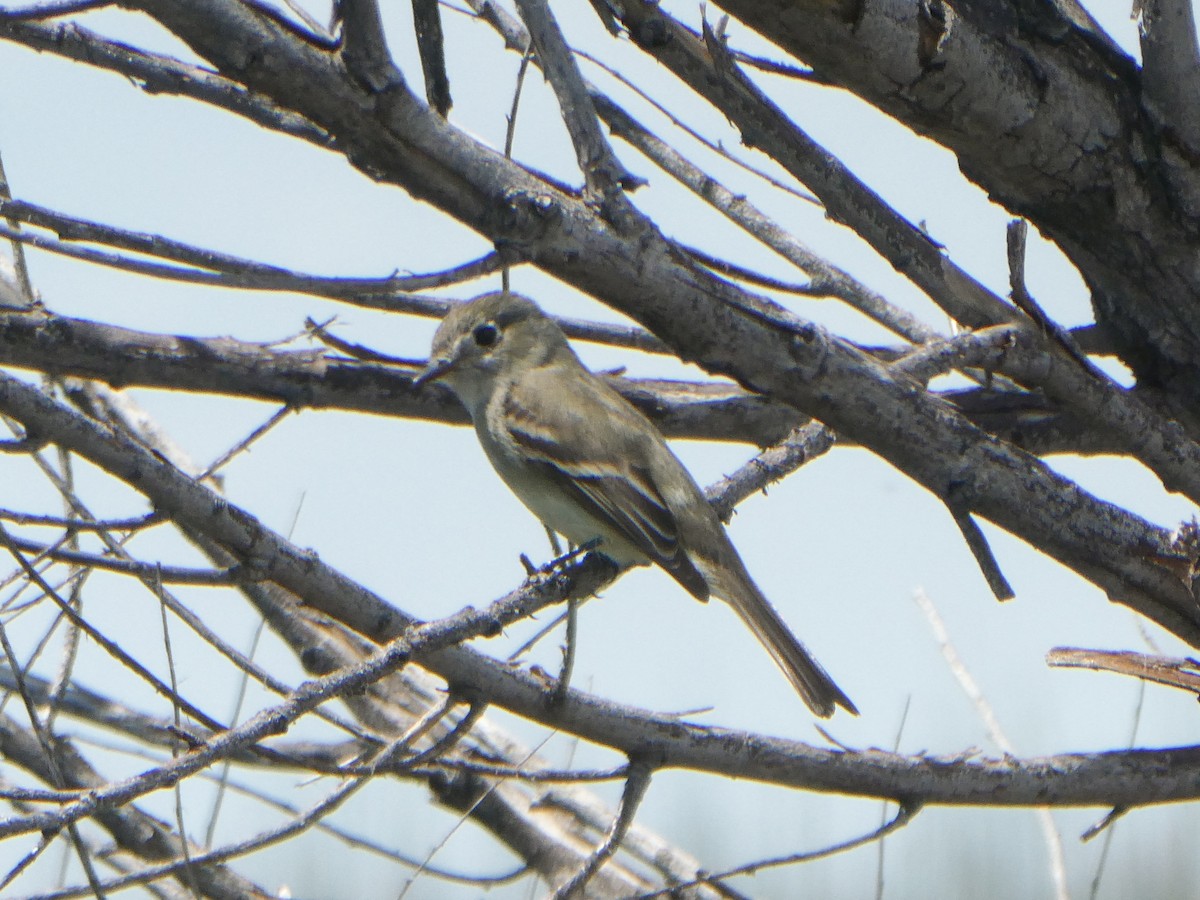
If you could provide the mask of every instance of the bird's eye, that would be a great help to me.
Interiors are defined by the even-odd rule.
[[[473,337],[475,344],[486,349],[496,344],[500,336],[498,328],[493,323],[485,323],[476,327],[473,332]]]

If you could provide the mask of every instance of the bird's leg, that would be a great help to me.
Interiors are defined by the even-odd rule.
[[[567,599],[566,626],[562,653],[563,661],[554,690],[550,698],[550,703],[553,708],[561,707],[565,700],[574,666],[577,634],[577,621],[578,601],[572,593]]]
[[[563,552],[557,533],[548,526],[544,526],[547,537],[551,546],[553,554],[556,559],[562,556]]]
[[[547,702],[552,708],[561,706],[566,697],[574,664],[577,634],[577,609],[580,602],[572,595],[567,597],[567,610],[564,616],[566,620],[566,633],[562,649],[563,663],[553,689],[548,693]],[[526,554],[521,554],[520,559],[530,583],[552,575],[568,563],[584,555],[600,545],[599,538],[571,547],[563,554],[557,535],[547,527],[546,531],[557,556],[541,567],[535,567]],[[537,635],[535,641],[556,624],[556,621]]]
[[[588,542],[580,547],[570,546],[568,550],[564,553],[557,533],[548,527],[544,526],[554,554],[552,559],[540,567],[534,565],[526,554],[520,554],[519,559],[526,572],[527,579],[532,581],[538,577],[551,574],[567,563],[599,545],[599,539]]]
[[[602,541],[598,538],[577,546],[572,546],[566,551],[539,567],[534,566],[527,555],[521,554],[520,559],[528,577],[532,579],[538,576],[551,575],[574,560],[579,558],[598,547]],[[556,553],[559,548],[556,541]]]
[[[550,707],[557,708],[563,704],[568,690],[576,656],[578,600],[572,595],[567,597],[566,627],[562,655],[562,666],[553,691],[549,698]],[[544,566],[542,572],[548,574],[599,545],[599,538],[576,547],[572,546],[563,554],[556,532],[546,526],[546,532],[556,557]]]

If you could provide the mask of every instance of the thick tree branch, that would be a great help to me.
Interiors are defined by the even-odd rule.
[[[1186,473],[1195,469],[1184,460],[1172,459],[1177,455],[1181,436],[1169,437],[1170,428],[1147,417],[1147,411],[1094,384],[1080,384],[1081,379],[1068,372],[1066,378],[1046,379],[1044,359],[1024,354],[1023,360],[1011,358],[995,363],[1004,371],[1010,371],[1027,382],[1048,387],[1052,395],[1071,406],[1080,399],[1088,416],[1097,420],[1097,433],[1111,430],[1126,436],[1125,444],[1088,441],[1073,444],[1043,443],[1043,438],[1030,431],[1030,421],[1018,422],[1013,430],[995,432],[1017,438],[1020,445],[1036,451],[1044,447],[1049,451],[1091,446],[1124,448],[1137,455],[1173,489],[1189,491]],[[254,286],[277,285],[288,289],[324,291],[331,295],[345,297],[345,291],[366,290],[356,298],[361,305],[411,309],[420,303],[415,300],[390,300],[373,292],[383,284],[329,279],[320,280],[300,274],[271,271],[254,272],[228,264],[244,278],[228,280],[235,285]],[[105,226],[93,226],[92,232],[78,231],[92,224],[75,220],[68,226],[73,234],[89,234]],[[132,238],[150,239],[160,246],[161,238],[125,234],[125,243],[130,246],[147,246],[146,241],[129,243]],[[115,50],[99,57],[106,62],[126,59]],[[52,216],[58,215],[26,205],[14,208]],[[202,258],[208,252],[196,249],[180,258]],[[156,57],[153,66],[169,67],[172,61]],[[47,220],[44,224],[63,227],[62,216]],[[1062,433],[1062,426],[1054,425],[1047,430],[1056,435]],[[192,82],[181,78],[176,83],[181,90]],[[208,254],[209,260],[220,260],[220,255]],[[212,101],[219,99],[208,95],[197,95]],[[516,23],[501,23],[512,29]],[[1165,441],[1159,439],[1159,435],[1169,435]]]
[[[690,265],[645,222],[640,233],[616,232],[593,209],[454,130],[398,84],[379,95],[365,93],[324,52],[241,5],[222,0],[145,0],[141,5],[224,71],[330,130],[354,162],[400,183],[496,240],[519,247],[540,266],[634,316],[692,360],[805,411],[876,452],[941,497],[954,495],[963,511],[982,516],[1011,531],[1100,585],[1113,599],[1127,603],[1193,643],[1200,642],[1200,614],[1189,590],[1152,560],[1165,544],[1165,532],[1090,496],[1034,460],[984,435],[946,406],[815,327]]]
[[[744,143],[768,154],[819,197],[831,218],[847,225],[956,320],[968,328],[985,327],[1011,320],[1011,312],[996,296],[950,260],[933,240],[897,213],[835,157],[810,138],[740,72],[721,39],[706,31],[705,38],[698,37],[655,5],[636,0],[626,6],[623,20],[635,42],[721,111],[740,129]]]
[[[468,421],[465,411],[447,390],[412,391],[413,370],[357,362],[319,350],[286,351],[229,338],[206,338],[153,334],[85,320],[35,313],[0,316],[0,363],[52,374],[96,379],[113,385],[153,387],[214,393],[286,403],[297,408],[342,409],[465,425]],[[741,441],[763,446],[776,442],[802,418],[795,410],[730,385],[613,378],[614,386],[657,422],[667,436],[702,440]],[[599,327],[577,321],[566,323],[571,330],[622,343],[631,329]],[[13,452],[26,452],[30,445],[22,442]]]
[[[1146,101],[1168,141],[1168,147],[1177,142],[1186,146],[1173,148],[1181,156],[1194,158],[1200,150],[1200,61],[1193,5],[1185,0],[1145,0],[1134,5],[1141,13],[1140,39],[1143,58],[1143,82]],[[1197,197],[1188,198],[1195,204]]]
[[[402,74],[393,61],[383,29],[380,9],[377,0],[337,0],[334,11],[334,25],[340,24],[342,35],[340,53],[348,71],[368,90],[383,92],[394,86],[403,88],[405,82]]]
[[[0,363],[46,373],[96,379],[109,384],[205,392],[287,403],[297,408],[340,409],[463,425],[468,421],[462,407],[447,391],[411,391],[411,374],[404,369],[358,362],[314,350],[287,351],[233,339],[153,334],[80,319],[36,313],[0,316]],[[762,447],[775,444],[808,419],[791,407],[733,385],[622,378],[611,378],[613,385],[671,438],[742,442]],[[1032,453],[1112,454],[1130,452],[1114,431],[1070,412],[1035,393],[976,389],[955,391],[942,395],[984,430]],[[638,329],[559,319],[567,332],[588,340],[642,348],[649,336]],[[956,359],[966,365],[1009,368],[1015,351],[993,346]],[[409,297],[412,312],[439,312],[449,304],[439,300],[418,302]],[[1156,432],[1149,427],[1141,433],[1149,442]],[[27,443],[12,449],[23,453]],[[844,444],[856,443],[843,434]],[[939,354],[940,344],[928,349]]]
[[[455,130],[408,92],[397,87],[380,96],[366,95],[315,49],[228,0],[142,0],[140,5],[223,71],[330,129],[353,162],[387,177],[498,241],[520,246],[539,266],[640,320],[689,359],[802,409],[884,457],[941,497],[954,490],[965,508],[1013,532],[1100,585],[1112,598],[1130,605],[1192,642],[1200,642],[1200,617],[1190,591],[1147,559],[1147,552],[1163,545],[1166,533],[1084,493],[1036,461],[983,435],[945,406],[818,329],[687,264],[647,223],[639,233],[616,232],[591,208]]]
[[[1191,299],[1200,294],[1200,272],[1193,263],[1199,231],[1195,212],[1200,183],[1194,142],[1189,150],[1156,132],[1136,66],[1092,21],[1067,15],[1078,4],[1012,4],[989,0],[929,4],[939,16],[922,18],[914,4],[899,0],[838,4],[817,0],[728,0],[722,8],[828,78],[957,154],[961,170],[1013,213],[1027,218],[1066,252],[1092,290],[1097,319],[1120,344],[1122,358],[1146,385],[1177,389],[1174,413],[1195,433],[1200,381],[1200,317]],[[1175,29],[1170,40],[1185,43],[1182,29]]]
[[[274,533],[246,513],[201,486],[138,445],[62,407],[31,386],[0,376],[0,410],[95,463],[138,491],[181,525],[206,535],[304,601],[376,642],[397,641],[357,668],[302,685],[281,707],[267,710],[137,781],[117,783],[50,815],[27,816],[7,826],[9,832],[55,826],[132,799],[147,790],[176,782],[227,754],[276,733],[333,694],[369,684],[415,657],[458,690],[471,690],[516,713],[632,755],[651,751],[662,767],[682,767],[815,790],[891,798],[901,802],[1006,805],[1133,805],[1200,797],[1200,748],[1063,755],[1039,760],[968,761],[905,756],[879,751],[822,750],[796,742],[683,723],[679,719],[615,704],[572,690],[559,707],[548,707],[543,680],[453,643],[498,627],[573,592],[592,593],[612,575],[611,568],[593,556],[545,580],[511,594],[479,613],[471,610],[425,626]]]

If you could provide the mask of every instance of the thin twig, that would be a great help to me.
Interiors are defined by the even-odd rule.
[[[178,697],[179,687],[166,603],[163,598],[161,577],[157,584],[159,600],[158,604],[167,669],[173,694]],[[182,863],[181,869],[184,882],[197,900],[202,896],[196,877],[196,871],[191,859],[189,842],[185,839],[179,841]],[[185,823],[182,788],[180,782],[173,785],[175,823],[178,835],[185,836],[189,833]],[[173,725],[177,733],[182,733],[183,723],[179,704],[172,702]],[[178,755],[180,748],[180,741],[173,741],[171,745],[172,756]]]
[[[67,621],[60,664],[55,672],[49,694],[49,708],[46,718],[47,732],[53,732],[62,697],[71,682],[81,642],[81,629]],[[77,612],[82,612],[83,598],[83,586],[90,572],[81,572],[79,577],[72,579],[68,601]],[[65,485],[69,491],[74,492],[74,468],[71,454],[59,446],[58,452]],[[67,547],[77,551],[80,546],[77,532],[68,529],[64,535]],[[63,499],[64,514],[69,517],[75,513],[72,504]],[[55,627],[63,620],[55,617]]]
[[[876,868],[876,889],[875,896],[876,900],[883,900],[885,881],[885,850],[887,843],[886,838],[880,838],[878,842],[878,850]],[[898,752],[911,704],[912,697],[911,693],[906,699],[893,742],[893,752]],[[886,826],[887,821],[887,801],[880,805],[880,827]]]
[[[833,84],[830,80],[820,75],[810,68],[782,62],[751,54],[741,50],[731,49],[731,53],[736,60],[746,65],[771,74],[780,75],[813,84],[824,85]]]
[[[1090,826],[1081,833],[1080,840],[1084,842],[1091,840],[1099,834],[1106,831],[1109,838],[1114,832],[1112,827],[1131,810],[1131,807],[1120,806],[1112,808],[1097,822]],[[1099,885],[1108,851],[1110,841],[1106,841],[1092,883],[1091,892],[1093,897],[1098,893]]]
[[[644,182],[627,171],[617,158],[600,128],[582,76],[546,0],[516,0],[516,5],[527,27],[541,67],[557,96],[562,116],[575,149],[578,164],[589,193],[623,209],[625,202],[619,201],[621,188],[632,190]]]
[[[567,601],[566,620],[566,626],[562,651],[562,663],[553,694],[551,702],[557,705],[561,705],[565,699],[573,672],[576,658],[578,635],[578,610],[580,602],[577,598],[569,597]]]
[[[115,5],[117,0],[55,0],[48,0],[21,8],[0,9],[0,20],[22,20],[35,21],[91,11]]]
[[[587,858],[577,873],[555,890],[552,896],[555,900],[569,900],[582,895],[591,879],[605,862],[615,853],[630,828],[651,781],[654,769],[644,761],[631,758],[618,812],[606,837]]]
[[[274,413],[242,439],[224,452],[205,468],[204,472],[196,480],[202,481],[210,477],[239,455],[247,451],[249,447],[273,429],[295,410],[289,406],[282,406]]]
[[[137,531],[160,524],[164,521],[162,516],[156,513],[152,513],[130,518],[86,521],[77,518],[20,512],[15,510],[0,508],[0,519],[10,521],[17,525],[61,528],[69,532],[114,531]]]
[[[757,167],[733,153],[720,142],[707,137],[681,119],[666,105],[652,96],[634,81],[607,62],[582,50],[574,50],[576,55],[605,71],[648,103],[675,127],[712,152],[749,174],[761,180],[769,186],[817,207],[821,207],[821,201],[812,194],[773,176],[769,172]],[[615,105],[607,96],[596,90],[592,94],[596,107]],[[613,127],[613,123],[606,119],[607,124]],[[604,100],[610,101],[605,105]]]
[[[752,236],[810,276],[806,286],[770,285],[808,296],[834,296],[895,333],[915,343],[922,343],[936,337],[936,332],[918,319],[815,253],[741,195],[730,190],[651,132],[614,101],[596,92],[592,96],[598,112],[617,136],[625,140],[672,177]]]
[[[35,305],[36,297],[33,289],[23,244],[17,240],[10,240],[13,262],[13,273],[19,294],[17,308],[27,308]],[[0,158],[0,202],[11,200],[12,195],[2,158]],[[20,224],[14,219],[8,216],[8,222],[13,229],[20,230]],[[8,302],[0,303],[0,307],[8,308]]]
[[[42,577],[31,565],[4,527],[0,524],[0,542],[16,560],[26,574],[44,594],[52,599],[67,618],[79,627],[116,659],[144,680],[160,694],[172,702],[179,703],[189,716],[214,731],[223,731],[225,727],[173,692],[170,688],[127,652],[81,617],[71,607]]]
[[[214,843],[216,830],[228,786],[228,781],[232,767],[232,760],[228,758],[222,762],[215,778],[217,784],[207,821],[203,845],[204,849],[211,849]],[[239,673],[237,693],[228,720],[237,722],[241,717],[250,682],[249,674],[242,669]],[[249,647],[245,655],[248,660],[253,660],[266,626],[265,619],[260,619],[254,630]]]
[[[396,900],[402,900],[423,872],[426,864],[432,861],[450,839],[467,820],[476,808],[505,783],[505,779],[499,779],[491,784],[488,789],[472,801],[466,809],[462,812],[457,821],[446,833],[437,844],[432,847],[420,865],[416,868],[405,882]],[[523,764],[533,758],[548,741],[555,735],[552,731],[537,745],[529,752],[519,765]]]
[[[951,496],[945,505],[969,549],[995,598],[1000,601],[1007,601],[1014,597],[1015,593],[1004,575],[985,535],[970,513],[956,505]]]
[[[752,875],[770,868],[801,864],[827,858],[880,840],[908,824],[922,808],[919,803],[906,804],[901,802],[893,819],[868,833],[815,851],[803,852],[760,861],[710,874],[651,893],[643,894],[638,900],[650,900],[654,898],[674,896],[675,892],[702,885],[720,886],[720,882],[741,875]]]
[[[681,244],[677,242],[677,246],[692,259],[715,273],[728,278],[779,292],[811,297],[812,291],[809,285],[790,282],[775,278],[710,254],[696,247]]]
[[[67,215],[26,201],[0,199],[0,211],[11,221],[51,230],[60,236],[58,240],[8,227],[1,233],[13,241],[82,260],[160,278],[241,289],[290,291],[323,296],[366,307],[396,312],[412,311],[404,303],[415,303],[417,309],[431,309],[418,298],[408,300],[400,295],[458,284],[492,274],[512,261],[499,251],[491,251],[481,257],[455,267],[429,273],[370,278],[328,277],[305,273],[191,245],[156,234],[136,232]],[[133,257],[85,247],[80,243],[91,243],[179,264],[171,266]]]
[[[198,569],[168,566],[157,563],[135,561],[62,548],[57,545],[48,545],[15,536],[10,536],[11,545],[27,553],[34,554],[38,560],[46,559],[90,569],[97,569],[144,578],[159,578],[163,583],[199,585],[223,585],[232,584],[245,577],[236,567],[224,570]]]
[[[504,150],[505,157],[511,159],[514,145],[520,101],[530,61],[533,57],[533,46],[531,41],[527,40],[525,48],[522,53],[515,81],[511,106],[507,117]],[[502,271],[502,287],[505,292],[511,291],[511,282],[510,269],[506,266]]]
[[[1064,647],[1054,647],[1046,654],[1047,665],[1058,667],[1083,668],[1125,675],[1191,692],[1200,695],[1200,662],[1191,658],[1175,658],[1129,651],[1117,651]]]
[[[339,840],[348,847],[365,851],[407,868],[417,868],[421,861],[397,851],[388,845],[319,818],[312,823],[314,828]],[[522,864],[506,872],[494,875],[477,875],[426,865],[424,874],[444,880],[476,886],[499,885],[510,883],[528,872],[528,867]],[[257,802],[293,817],[302,816],[302,810],[293,804],[264,793],[258,786],[229,779],[227,783],[229,789],[253,798]],[[200,778],[211,778],[207,773],[199,773]],[[0,788],[0,797],[5,795]]]
[[[291,135],[323,147],[329,147],[333,141],[332,135],[293,111],[284,109],[260,93],[250,91],[243,85],[203,67],[184,63],[173,57],[147,52],[128,44],[110,40],[76,23],[46,25],[29,21],[5,21],[0,18],[0,27],[10,39],[42,52],[50,53],[92,66],[122,74],[148,94],[173,94],[190,97],[233,112],[267,128]]]
[[[1009,222],[1006,232],[1007,255],[1010,277],[1010,296],[1016,306],[1027,315],[1046,336],[1057,344],[1090,375],[1102,381],[1108,381],[1107,377],[1095,367],[1078,346],[1070,332],[1051,319],[1036,301],[1026,286],[1025,273],[1026,246],[1029,224],[1023,219],[1016,219]]]
[[[632,859],[660,872],[664,875],[668,884],[684,883],[698,876],[703,870],[699,860],[634,822],[622,840],[621,851]],[[562,810],[581,825],[603,834],[611,827],[615,816],[611,808],[597,799],[594,793],[569,787],[554,787],[540,799],[539,806]],[[715,896],[730,900],[748,900],[743,895],[724,884],[718,884],[711,890],[684,891],[681,896],[693,900]]]
[[[59,757],[53,744],[52,736],[39,716],[20,674],[23,670],[9,638],[7,629],[0,619],[0,644],[9,669],[13,672],[31,729],[41,749],[46,766],[54,787],[61,788],[67,785]],[[53,831],[65,826],[72,846],[86,875],[89,885],[99,900],[103,900],[103,892],[92,862],[92,856],[78,829],[78,821],[71,821],[55,827]],[[33,860],[31,856],[27,862],[10,872],[0,883],[0,892]],[[39,850],[49,846],[50,834],[43,830],[43,840],[39,845]],[[0,538],[5,536],[0,527]]]
[[[950,639],[945,623],[933,602],[923,590],[918,590],[913,597],[926,617],[951,671],[963,691],[971,702],[991,739],[1005,754],[1015,757],[1017,752],[1000,725],[994,709],[967,668]],[[1069,900],[1064,853],[1061,838],[1049,807],[1041,806],[1036,809],[1047,850],[1055,897],[1059,900]]]
[[[450,759],[445,759],[470,732],[483,716],[487,707],[486,703],[479,701],[471,703],[467,713],[458,720],[449,731],[435,741],[428,747],[403,761],[403,767],[415,771],[423,771],[426,764],[440,767],[453,763]]]

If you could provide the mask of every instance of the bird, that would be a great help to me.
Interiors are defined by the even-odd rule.
[[[700,602],[714,596],[728,603],[767,651],[810,709],[824,719],[840,707],[857,716],[858,709],[794,635],[752,579],[711,505],[657,428],[610,385],[583,366],[560,327],[532,300],[515,292],[490,292],[452,307],[436,331],[427,365],[413,379],[414,389],[436,381],[450,388],[469,414],[484,453],[507,486],[543,524],[578,547],[591,546],[621,568],[657,564]]]

